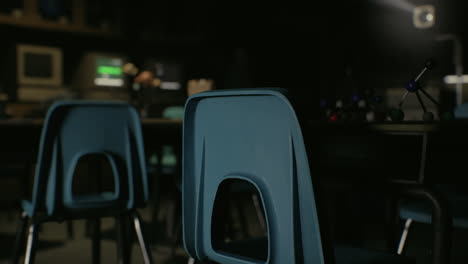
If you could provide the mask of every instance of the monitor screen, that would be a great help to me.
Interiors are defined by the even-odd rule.
[[[95,56],[95,73],[94,84],[97,86],[122,87],[124,84],[122,68],[124,63],[123,59],[118,57],[113,57]]]
[[[53,74],[52,71],[52,54],[43,54],[28,52],[24,53],[24,73],[26,77],[41,78],[51,78]]]
[[[85,99],[118,100],[128,100],[130,95],[127,87],[125,74],[122,69],[126,61],[126,56],[119,54],[89,51],[84,53],[74,75],[72,83],[72,88],[76,93],[78,97]]]
[[[169,90],[176,91],[181,90],[182,86],[181,84],[182,78],[182,69],[181,65],[176,63],[158,62],[154,62],[153,69],[155,77],[160,79],[160,83],[159,87],[163,90]]]
[[[144,92],[146,99],[150,104],[171,105],[175,105],[184,104],[186,97],[185,87],[183,86],[184,78],[184,68],[182,63],[175,61],[155,59],[147,59],[143,67],[143,70],[152,72],[154,79],[152,87],[147,87]]]
[[[153,81],[152,85],[140,88],[138,97],[141,104],[145,106],[147,115],[153,117],[163,117],[163,114],[166,108],[174,106],[183,106],[187,98],[186,93],[184,70],[184,64],[179,61],[164,59],[149,58],[144,63],[141,70],[151,72],[153,76]]]
[[[17,47],[17,79],[19,87],[30,86],[38,87],[39,86],[43,86],[51,88],[54,87],[60,87],[62,84],[62,52],[59,48],[32,45],[18,44]]]

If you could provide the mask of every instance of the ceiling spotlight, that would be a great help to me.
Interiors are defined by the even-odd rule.
[[[423,29],[432,27],[435,23],[435,7],[432,5],[421,5],[423,6],[418,6],[413,9],[413,24],[416,28],[420,28]]]

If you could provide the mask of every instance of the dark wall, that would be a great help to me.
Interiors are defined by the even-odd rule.
[[[430,29],[415,29],[412,24],[412,13],[397,7],[403,3],[424,4],[415,0],[316,1],[310,4],[288,2],[222,3],[215,1],[161,0],[121,1],[112,1],[113,10],[95,9],[93,15],[112,18],[118,17],[123,33],[120,37],[95,36],[27,29],[0,25],[0,31],[4,37],[0,44],[2,48],[11,43],[22,42],[62,46],[65,54],[65,81],[69,81],[82,52],[89,50],[120,52],[126,54],[139,65],[148,57],[161,57],[181,60],[187,65],[186,78],[214,78],[218,88],[261,87],[281,87],[288,88],[303,112],[313,115],[317,110],[319,97],[334,97],[368,89],[384,90],[390,87],[401,87],[419,71],[426,58],[434,57],[440,65],[427,77],[440,81],[443,76],[453,72],[451,42],[435,42],[435,35],[443,33],[456,33],[468,44],[466,20],[462,14],[468,5],[460,0],[430,0],[424,1],[436,5],[436,26]]]

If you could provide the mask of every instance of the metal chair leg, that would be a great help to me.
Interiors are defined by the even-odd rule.
[[[174,231],[175,227],[174,222],[175,222],[177,206],[177,201],[169,201],[168,205],[167,206],[167,214],[166,219],[167,227],[166,234],[169,239],[173,239],[174,235]]]
[[[395,198],[391,196],[387,196],[385,199],[385,206],[384,221],[385,225],[386,245],[388,252],[397,252],[398,246],[397,244],[399,239],[400,231],[398,227],[400,222],[400,216],[399,199],[395,199]]]
[[[19,260],[21,250],[22,250],[25,238],[25,234],[27,229],[28,223],[29,218],[25,212],[22,212],[21,217],[16,236],[15,244],[14,246],[12,260],[12,264],[17,264]]]
[[[29,228],[27,244],[24,261],[25,264],[33,264],[34,262],[36,245],[37,237],[37,232],[36,227],[37,229],[37,224],[31,224]]]
[[[244,238],[248,238],[249,237],[248,222],[247,218],[244,212],[243,207],[242,200],[236,200],[234,203],[235,208],[237,211],[237,212],[239,219],[239,223],[242,234]]]
[[[182,220],[180,216],[179,219],[177,221],[176,227],[174,232],[174,236],[171,242],[171,251],[170,258],[174,258],[176,254],[178,244],[181,238],[182,224]]]
[[[400,255],[403,253],[404,248],[407,238],[409,231],[410,228],[413,221],[412,219],[407,219],[405,222],[404,230],[403,230],[398,247],[397,254]]]
[[[261,227],[264,234],[268,233],[267,232],[266,224],[265,219],[264,213],[258,196],[257,194],[252,194],[251,198],[254,205],[258,221],[259,221]]]
[[[101,219],[98,218],[93,221],[92,243],[92,263],[95,264],[99,264],[101,259],[101,232]]]
[[[143,258],[145,264],[152,264],[152,257],[150,252],[144,240],[143,233],[141,227],[141,222],[139,214],[135,211],[136,212],[132,212],[132,215],[134,227],[138,240],[142,254]]]
[[[125,214],[115,218],[116,222],[117,234],[117,242],[118,264],[126,264],[130,263],[130,254],[132,243],[130,240],[130,236],[128,226],[128,219],[129,219],[127,214]]]
[[[66,225],[67,235],[68,239],[73,239],[74,237],[73,221],[69,220],[67,222],[66,220]]]

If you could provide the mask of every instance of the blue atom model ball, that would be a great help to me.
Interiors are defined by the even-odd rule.
[[[413,80],[411,81],[407,84],[407,85],[406,89],[410,92],[416,92],[420,87],[419,83]]]

